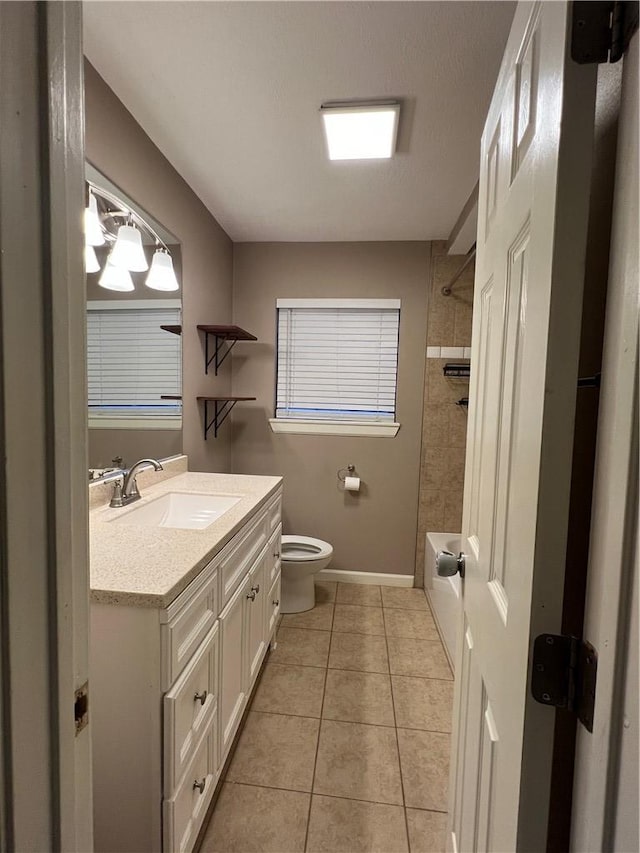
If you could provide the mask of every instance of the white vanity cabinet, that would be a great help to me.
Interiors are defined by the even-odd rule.
[[[94,763],[94,827],[96,851],[126,851],[168,853],[189,851],[193,848],[273,634],[279,610],[281,497],[279,491],[257,510],[168,607],[91,603],[91,666],[90,693]]]

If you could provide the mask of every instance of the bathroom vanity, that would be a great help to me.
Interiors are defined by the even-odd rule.
[[[281,478],[214,474],[182,473],[144,490],[142,499],[126,509],[96,508],[91,513],[91,664],[90,701],[93,742],[95,851],[191,851],[195,842],[276,626],[280,596]],[[198,495],[203,506],[217,505],[208,498],[219,497],[223,513],[199,529]],[[166,522],[190,527],[167,527]]]

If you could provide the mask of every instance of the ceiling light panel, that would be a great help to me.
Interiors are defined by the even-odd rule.
[[[329,160],[383,159],[392,157],[395,151],[400,107],[399,103],[384,104],[338,106],[322,105],[321,110]]]

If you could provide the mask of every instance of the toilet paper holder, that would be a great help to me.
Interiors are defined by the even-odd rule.
[[[355,465],[350,464],[345,467],[338,470],[337,473],[337,478],[344,483],[347,476],[353,476],[355,472]]]

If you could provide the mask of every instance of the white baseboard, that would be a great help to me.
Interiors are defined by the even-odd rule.
[[[414,583],[414,579],[413,575],[405,575],[397,574],[350,571],[333,569],[324,569],[317,573],[316,577],[318,580],[333,581],[362,584],[404,587],[413,587]]]

